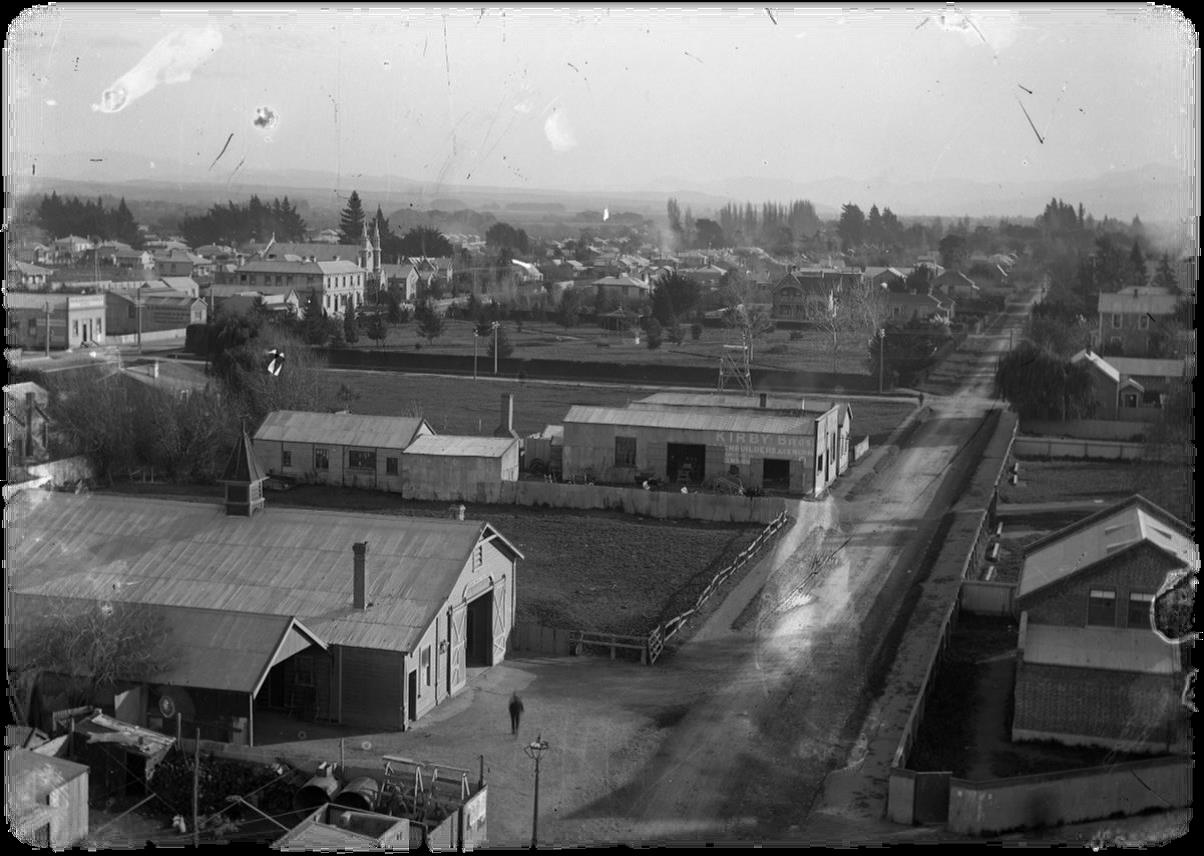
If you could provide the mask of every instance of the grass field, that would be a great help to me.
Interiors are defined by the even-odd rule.
[[[461,435],[490,434],[500,423],[502,394],[514,394],[514,429],[522,436],[537,432],[550,424],[560,424],[573,404],[620,407],[658,391],[654,388],[618,387],[436,376],[404,373],[334,370],[329,373],[329,396],[332,402],[346,403],[351,412],[376,415],[423,415],[436,432]],[[915,407],[911,404],[889,401],[857,400],[853,405],[853,432],[855,439],[869,434],[872,447],[881,444]],[[344,384],[356,397],[349,401],[339,398],[338,391]]]
[[[644,336],[637,345],[633,335],[607,331],[589,322],[568,329],[550,322],[525,322],[520,333],[515,322],[501,322],[514,349],[511,356],[515,358],[713,366],[717,373],[723,346],[737,341],[734,330],[721,327],[703,327],[699,340],[692,340],[689,325],[683,325],[684,341],[679,345],[670,344],[667,336],[659,349],[649,350]],[[792,340],[790,330],[776,330],[757,339],[752,362],[753,367],[869,375],[867,343],[868,333],[843,333],[839,335],[837,356],[833,361],[831,336],[819,330],[802,330],[802,337]],[[473,325],[467,320],[447,319],[444,334],[431,343],[422,337],[413,322],[391,327],[383,347],[387,350],[414,350],[417,346],[425,353],[472,355],[474,347]],[[481,372],[487,371],[489,341],[481,338],[477,342]],[[373,350],[377,344],[362,335],[354,348]]]
[[[646,633],[661,620],[690,607],[715,574],[758,536],[760,526],[646,519],[614,512],[524,508],[516,506],[469,505],[466,517],[490,523],[525,555],[518,568],[517,618],[556,627],[628,634]],[[396,494],[321,486],[302,486],[283,493],[268,493],[267,505],[287,505],[427,517],[448,517],[449,503],[404,501]],[[207,486],[124,484],[113,488],[119,492],[219,502],[223,488]],[[729,591],[735,577],[724,585]]]

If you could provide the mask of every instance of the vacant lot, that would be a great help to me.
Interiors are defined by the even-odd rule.
[[[604,330],[589,321],[568,329],[551,322],[525,322],[519,332],[517,322],[502,322],[516,358],[714,366],[717,372],[723,346],[739,341],[735,331],[724,327],[702,327],[700,339],[693,339],[689,324],[682,324],[683,342],[679,345],[671,344],[667,333],[659,349],[649,349],[643,333],[637,345],[633,332],[623,333]],[[868,359],[868,333],[840,333],[834,361],[831,334],[818,330],[804,330],[793,334],[787,330],[776,330],[757,339],[752,361],[753,367],[859,374],[870,374]],[[391,327],[383,346],[387,350],[421,350],[428,353],[470,355],[474,352],[473,326],[469,321],[448,319],[443,334],[431,342],[423,338],[414,322]],[[490,370],[489,339],[481,338],[476,343],[482,372]],[[375,349],[378,345],[362,334],[355,348]]]
[[[1144,465],[1127,462],[1057,461],[1049,460],[1021,460],[1019,484],[1013,487],[1008,480],[1000,485],[999,496],[1001,502],[1034,503],[1103,499],[1105,504],[1121,499],[1134,493],[1145,472]]]
[[[330,400],[349,408],[352,412],[377,415],[423,415],[436,432],[462,435],[491,434],[501,421],[501,395],[514,394],[514,429],[524,436],[540,431],[549,424],[560,424],[571,406],[577,404],[620,408],[659,390],[647,387],[620,387],[452,377],[390,372],[335,370],[328,372]],[[869,434],[872,446],[880,445],[914,408],[912,404],[889,401],[857,400],[853,404],[853,432],[855,439]]]
[[[519,621],[534,621],[554,627],[632,634],[647,632],[661,620],[690,607],[712,578],[761,532],[758,526],[645,519],[614,512],[523,508],[515,506],[470,505],[466,517],[489,522],[524,554],[517,583]],[[407,501],[394,494],[319,486],[302,486],[286,492],[269,494],[267,503],[415,516],[448,517],[449,503]],[[216,501],[222,496],[220,487],[127,484],[115,486],[114,491]]]

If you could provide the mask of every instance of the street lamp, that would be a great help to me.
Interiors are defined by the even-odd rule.
[[[878,329],[877,334],[879,341],[879,375],[878,390],[881,395],[883,391],[884,359],[885,341],[886,332],[884,327]]]
[[[541,739],[539,734],[536,741],[523,748],[526,755],[535,761],[535,777],[531,848],[535,849],[537,845],[537,832],[539,797],[539,787],[540,761],[542,753],[549,748],[549,743]]]

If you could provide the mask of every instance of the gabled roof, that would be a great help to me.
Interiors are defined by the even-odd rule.
[[[1037,540],[1026,549],[1017,597],[1022,598],[1084,570],[1138,544],[1149,544],[1188,567],[1199,568],[1199,552],[1187,525],[1140,495],[1135,495]]]
[[[1111,356],[1106,360],[1117,369],[1121,374],[1129,376],[1152,377],[1167,379],[1182,379],[1190,376],[1189,370],[1190,362],[1185,358],[1171,359]]]
[[[491,458],[500,458],[511,450],[519,441],[513,438],[501,438],[477,436],[458,436],[429,434],[417,438],[404,449],[403,456],[412,455],[422,455]]]
[[[1070,362],[1077,365],[1085,361],[1109,378],[1113,383],[1119,383],[1120,379],[1120,372],[1107,360],[1089,349],[1085,349],[1078,352],[1071,357]]]
[[[410,445],[420,433],[435,433],[422,417],[398,417],[343,413],[329,413],[281,410],[270,412],[255,434],[255,439],[265,441],[392,449],[403,449]]]
[[[629,409],[583,406],[578,405],[571,407],[563,421],[566,425],[572,423],[601,424],[623,426],[666,428],[706,431],[724,431],[766,434],[797,434],[807,436],[814,434],[814,419],[734,412],[730,413],[709,413],[685,410],[681,408],[647,409]]]
[[[486,542],[510,558],[523,555],[485,522],[268,506],[252,517],[230,516],[220,504],[109,495],[23,491],[10,499],[5,510],[7,571],[13,592],[95,600],[100,596],[128,602],[299,618],[316,637],[333,644],[410,653],[439,613],[478,544]],[[355,609],[352,600],[353,543],[367,542],[368,609]]]

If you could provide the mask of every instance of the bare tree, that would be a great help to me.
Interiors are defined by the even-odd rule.
[[[817,326],[831,336],[832,372],[838,371],[840,335],[846,332],[868,332],[872,335],[885,321],[887,314],[887,300],[882,288],[863,279],[856,284],[846,285],[829,293],[827,306],[816,317]]]
[[[13,624],[14,638],[10,656],[15,661],[26,680],[35,681],[43,674],[58,675],[66,681],[68,705],[75,706],[94,703],[103,694],[111,691],[121,683],[151,681],[163,675],[177,662],[179,654],[162,613],[142,604],[98,600],[37,598],[28,600],[30,612]]]
[[[726,307],[724,318],[726,324],[737,331],[742,344],[748,352],[749,360],[753,360],[755,342],[774,328],[769,306],[756,301],[755,284],[743,277],[733,277],[725,289]]]

